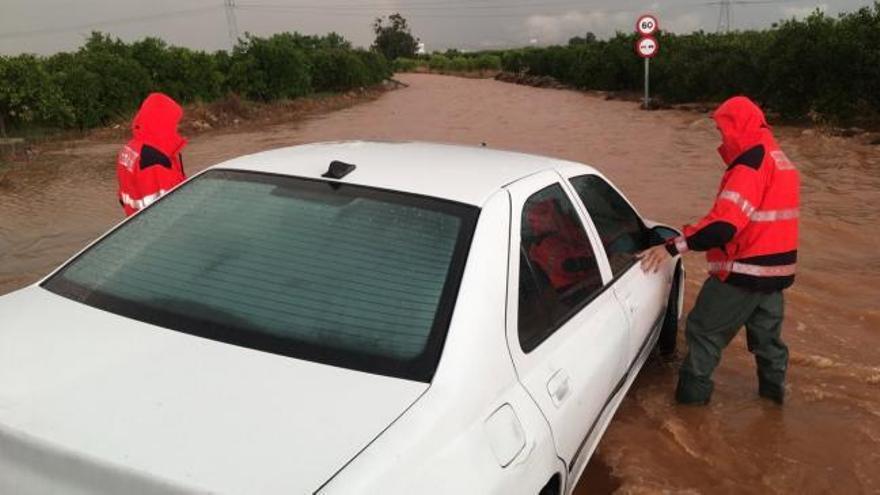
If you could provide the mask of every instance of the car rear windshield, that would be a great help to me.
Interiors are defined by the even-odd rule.
[[[479,210],[475,207],[434,198],[350,185],[252,172],[213,170],[197,177],[130,220],[70,262],[43,285],[52,292],[113,313],[175,330],[245,347],[356,370],[429,382],[438,362]]]

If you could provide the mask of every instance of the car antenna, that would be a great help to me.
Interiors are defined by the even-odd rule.
[[[330,164],[328,170],[321,176],[326,178],[339,179],[343,178],[356,169],[356,165],[336,160],[332,160]]]

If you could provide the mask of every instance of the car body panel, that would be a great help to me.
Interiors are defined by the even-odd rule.
[[[32,438],[37,449],[45,442],[42,457],[73,454],[84,463],[98,466],[94,470],[124,468],[178,489],[217,492],[303,493],[314,490],[391,423],[427,389],[427,384],[352,371],[215,342],[119,317],[55,295],[37,286],[0,298],[0,428],[20,439]],[[24,475],[20,465],[0,465],[0,486],[18,487],[16,493],[41,492],[40,473]]]
[[[517,322],[518,318],[519,262],[521,215],[525,201],[536,191],[553,184],[559,184],[560,178],[555,172],[538,173],[506,187],[512,199],[511,236],[510,249],[507,328],[508,342],[515,366],[522,382],[544,414],[551,426],[559,455],[566,464],[585,464],[587,457],[581,455],[583,442],[589,433],[590,421],[584,419],[598,416],[604,403],[624,375],[629,337],[629,323],[612,290],[604,290],[531,352],[525,353],[520,346]],[[602,270],[604,284],[611,281],[601,244],[579,212]],[[579,199],[563,188],[573,204]],[[563,397],[553,396],[562,387]]]

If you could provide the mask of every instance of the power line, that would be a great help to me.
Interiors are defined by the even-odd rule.
[[[566,2],[560,3],[489,5],[468,5],[464,6],[444,5],[422,3],[416,8],[398,4],[392,10],[402,12],[409,16],[420,18],[521,18],[527,15],[544,15],[540,12],[494,12],[502,9],[507,10],[526,7],[531,8],[540,7],[544,8],[577,7],[583,6],[582,2]],[[304,5],[292,5],[257,3],[236,3],[236,9],[241,11],[288,12],[304,15],[325,15],[359,17],[375,13],[379,9],[385,9],[389,6],[382,4],[360,4],[355,6],[346,4]],[[643,9],[590,9],[588,13],[597,14],[640,13]],[[457,10],[462,9],[472,11],[466,12],[442,12],[449,9]],[[677,6],[673,8],[683,7],[690,8],[687,6]]]
[[[572,8],[582,11],[584,7],[583,1],[530,2],[524,3],[491,4],[472,2],[466,4],[452,3],[435,0],[389,3],[379,0],[365,3],[310,3],[292,4],[273,2],[236,2],[236,9],[240,11],[253,12],[287,12],[299,15],[344,17],[356,17],[379,14],[384,11],[398,11],[409,17],[420,19],[429,18],[473,19],[496,18],[522,18],[531,15],[554,15],[559,12],[535,11],[535,9],[555,9]],[[586,9],[585,14],[636,14],[642,12],[641,0],[624,1],[623,4],[632,3],[635,8],[597,9]],[[692,8],[696,5],[705,6],[707,2],[696,2],[670,6],[662,10],[667,11]],[[521,8],[528,8],[529,12],[521,12]]]
[[[295,9],[261,6],[236,6],[237,10],[242,11],[267,12],[284,12],[288,13],[326,15],[352,17],[363,17],[383,11],[377,9],[370,11],[365,10],[356,12],[348,10],[337,10],[314,7]],[[409,17],[428,18],[519,18],[524,17],[524,13],[503,13],[481,12],[455,13],[447,13],[429,12],[425,13],[417,12],[410,12],[403,9],[393,9],[397,11],[404,13]]]
[[[800,3],[801,0],[726,0],[731,5],[771,5],[791,3]],[[713,6],[725,3],[725,0],[704,2],[701,5]]]
[[[185,17],[202,14],[206,12],[216,10],[219,5],[210,6],[180,10],[151,15],[122,18],[93,22],[77,25],[54,28],[48,28],[35,30],[0,33],[0,39],[31,37],[58,33],[78,31],[103,27],[136,23],[173,18]]]
[[[522,13],[457,13],[411,13],[407,12],[402,9],[398,9],[409,17],[421,19],[427,18],[471,19],[499,19],[506,18],[519,19],[526,16]],[[324,10],[320,9],[316,10],[300,10],[296,11],[285,9],[262,8],[254,6],[255,7],[236,7],[240,11],[269,12],[280,12],[295,13],[303,15],[322,15],[338,17],[363,17],[368,14],[367,11],[361,12],[353,12]],[[616,10],[614,11],[603,11],[603,13],[638,13],[642,10]],[[534,15],[545,15],[547,14],[535,14]]]
[[[539,7],[583,7],[583,2],[568,1],[566,2],[557,2],[505,4],[482,4],[476,3],[458,4],[443,2],[386,3],[328,4],[301,4],[297,5],[272,3],[241,3],[237,4],[239,8],[249,8],[253,7],[268,8],[274,8],[288,10],[313,9],[346,9],[350,10],[379,9],[385,9],[406,11],[415,10],[504,10],[526,7],[532,8]]]
[[[512,11],[523,8],[531,9],[570,8],[584,9],[583,1],[532,2],[497,4],[490,4],[475,2],[463,4],[458,3],[440,2],[434,0],[425,2],[388,3],[384,2],[350,3],[321,3],[299,4],[252,2],[236,3],[236,8],[240,10],[311,11],[333,12],[340,11],[355,13],[361,11],[389,10],[410,13],[423,11],[428,12],[453,11],[448,14],[459,18],[473,15],[462,11],[476,11],[480,14],[490,14],[497,11]],[[587,9],[588,12],[615,13],[641,12],[645,10],[640,6],[638,0],[627,2],[635,4],[634,8],[602,9]],[[689,5],[676,5],[664,10],[671,10],[681,8],[689,8]],[[520,16],[527,13],[509,12],[509,14]]]

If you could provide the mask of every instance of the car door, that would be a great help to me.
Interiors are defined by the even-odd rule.
[[[594,173],[584,174],[582,169],[570,171],[576,175],[564,173],[589,217],[600,239],[612,273],[612,285],[631,321],[631,328],[629,348],[629,362],[631,367],[639,358],[644,359],[657,335],[665,310],[672,274],[669,266],[664,265],[659,273],[644,273],[635,255],[649,246],[649,232],[644,222],[629,202],[601,175]]]
[[[550,423],[559,456],[566,462],[570,472],[578,473],[587,459],[585,446],[602,413],[623,382],[629,338],[628,322],[622,307],[612,291],[605,290],[610,274],[595,233],[584,228],[585,220],[556,173],[547,171],[516,182],[508,186],[512,206],[507,325],[508,344],[520,380]]]

